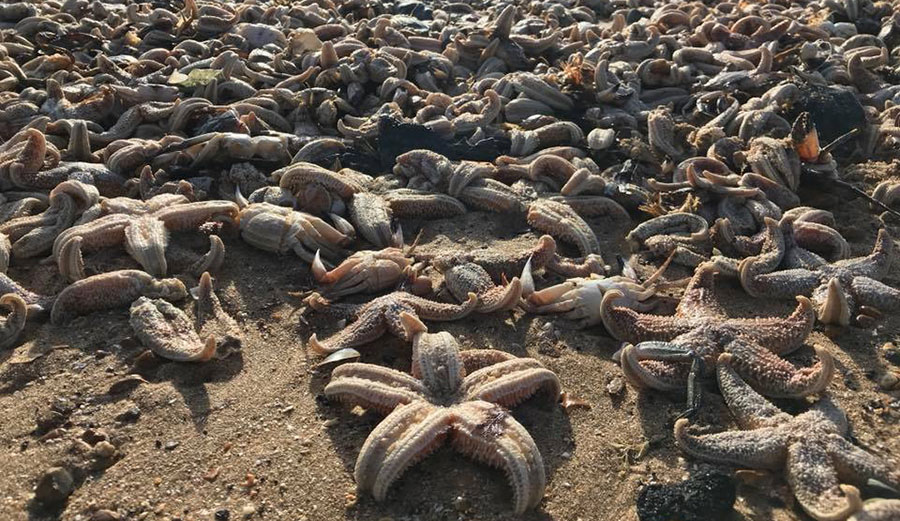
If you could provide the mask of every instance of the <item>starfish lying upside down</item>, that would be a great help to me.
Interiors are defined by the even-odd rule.
[[[389,414],[367,437],[357,460],[354,473],[358,488],[372,492],[376,500],[383,501],[390,486],[409,466],[430,454],[448,438],[455,449],[475,459],[505,470],[514,490],[515,509],[518,514],[537,505],[543,498],[546,478],[541,454],[527,430],[513,418],[506,408],[516,406],[543,388],[555,399],[559,394],[559,382],[556,375],[534,359],[520,359],[498,350],[473,350],[460,352],[457,341],[447,332],[429,334],[424,324],[411,314],[402,311],[399,316],[407,335],[413,339],[412,375],[376,365],[360,363],[345,364],[335,369],[325,391],[327,397]]]
[[[844,520],[862,507],[859,490],[852,484],[863,485],[869,479],[875,479],[895,488],[900,486],[900,471],[897,466],[854,445],[846,438],[849,428],[846,416],[826,395],[805,412],[795,417],[781,411],[756,392],[737,375],[734,355],[725,352],[718,358],[717,373],[719,385],[728,406],[740,426],[747,430],[695,436],[688,433],[689,420],[680,418],[675,424],[675,440],[680,449],[693,456],[707,461],[763,469],[784,469],[787,481],[801,507],[813,518],[820,521]],[[855,519],[872,519],[861,512]],[[889,510],[890,504],[874,510]],[[874,519],[896,519],[891,517]]]
[[[811,302],[805,297],[798,297],[798,308],[788,318],[730,318],[717,300],[714,291],[715,266],[709,262],[699,266],[685,291],[674,316],[644,314],[614,303],[624,295],[619,290],[606,291],[601,304],[601,318],[608,331],[617,339],[638,345],[627,344],[621,352],[621,364],[626,378],[637,387],[648,387],[664,391],[682,390],[687,385],[689,408],[686,414],[692,413],[699,405],[699,391],[694,379],[702,374],[711,375],[716,358],[723,352],[733,353],[737,370],[765,395],[779,397],[798,397],[820,392],[827,386],[833,373],[833,359],[823,348],[815,348],[819,360],[814,366],[799,369],[777,356],[793,351],[802,346],[812,329],[815,319]]]

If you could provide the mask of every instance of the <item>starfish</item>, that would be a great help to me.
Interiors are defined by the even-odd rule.
[[[390,486],[410,466],[438,448],[447,437],[459,452],[505,471],[514,489],[515,509],[518,514],[536,506],[543,497],[546,479],[541,454],[527,430],[512,417],[507,409],[517,405],[543,388],[553,397],[559,396],[559,382],[556,375],[534,359],[520,359],[498,350],[476,350],[460,352],[457,341],[447,332],[429,334],[424,324],[411,314],[402,311],[398,318],[413,342],[412,375],[371,364],[351,363],[337,367],[324,391],[327,397],[372,409],[388,415],[372,432],[364,443],[356,463],[354,474],[358,487],[372,492],[376,500],[383,501]]]
[[[846,437],[850,428],[845,413],[826,395],[807,411],[797,416],[792,416],[775,407],[743,381],[735,370],[735,355],[724,353],[718,358],[717,375],[724,399],[739,425],[746,430],[696,436],[689,434],[689,420],[677,419],[674,429],[676,445],[689,455],[711,462],[773,470],[784,468],[787,481],[801,507],[813,518],[820,521],[841,521],[862,507],[858,488],[854,485],[865,484],[868,479],[874,479],[896,488],[900,485],[900,473],[896,465],[853,445]]]
[[[4,349],[14,345],[25,326],[28,312],[26,303],[22,297],[14,293],[8,293],[0,297],[0,305],[9,309],[9,313],[0,325],[0,349]]]
[[[402,291],[398,291],[376,298],[356,309],[352,306],[346,307],[350,314],[355,314],[358,318],[341,331],[324,341],[319,341],[315,332],[309,339],[308,343],[313,352],[325,355],[345,348],[356,347],[374,341],[388,331],[406,341],[410,339],[399,318],[400,312],[407,312],[423,319],[442,321],[458,320],[465,317],[478,307],[478,296],[474,293],[469,293],[467,301],[460,305],[436,302]],[[315,309],[323,309],[329,304],[316,293],[307,298],[307,302]]]
[[[620,290],[607,290],[601,303],[601,318],[608,331],[617,339],[638,345],[627,344],[621,352],[621,365],[626,378],[637,387],[648,387],[664,391],[682,390],[687,383],[689,407],[688,413],[694,412],[699,404],[698,388],[694,385],[694,378],[702,373],[710,376],[719,353],[733,353],[739,372],[766,395],[780,397],[797,397],[819,392],[827,386],[833,373],[833,359],[823,348],[815,348],[819,361],[812,367],[798,369],[778,356],[800,348],[812,329],[815,319],[810,301],[805,297],[798,297],[799,305],[791,316],[784,318],[730,318],[720,304],[714,293],[715,265],[705,262],[697,268],[673,316],[643,314],[627,307],[616,306],[614,302],[624,296]]]
[[[203,272],[198,287],[193,289],[191,293],[196,298],[195,307],[195,325],[182,310],[163,299],[152,299],[142,296],[131,305],[129,322],[142,343],[159,356],[175,361],[198,362],[207,361],[214,357],[222,359],[241,348],[241,337],[239,328],[233,319],[224,312],[213,290],[211,278],[208,272]]]
[[[858,312],[855,318],[857,323],[867,324],[882,312],[900,310],[900,291],[877,280],[885,277],[891,265],[894,244],[886,229],[880,229],[872,252],[867,256],[839,261],[831,264],[823,263],[816,266],[775,271],[788,251],[788,244],[781,228],[770,219],[766,224],[766,242],[760,254],[743,260],[738,267],[742,286],[753,297],[788,298],[798,295],[809,295],[815,303],[819,321],[830,324],[848,325],[852,314]]]

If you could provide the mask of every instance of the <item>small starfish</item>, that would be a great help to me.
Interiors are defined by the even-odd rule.
[[[439,321],[452,321],[464,318],[478,307],[478,296],[474,293],[469,293],[467,301],[460,305],[436,302],[402,291],[397,291],[372,300],[355,310],[356,320],[341,331],[324,341],[319,341],[314,333],[308,340],[309,347],[317,354],[328,354],[345,348],[356,347],[374,341],[388,331],[406,341],[410,339],[399,318],[400,312],[407,312],[423,319]],[[327,304],[320,296],[314,294],[306,299],[312,308],[324,308]]]
[[[575,245],[579,249],[581,256],[587,256],[593,254],[600,254],[600,246],[596,235],[590,227],[571,207],[564,203],[543,199],[538,199],[529,205],[527,217],[528,224],[537,229],[558,237]]]
[[[799,305],[793,314],[786,318],[730,318],[717,300],[714,291],[715,266],[709,262],[698,267],[673,316],[643,314],[627,307],[614,306],[614,302],[624,296],[619,290],[607,291],[601,303],[601,319],[608,330],[616,339],[638,344],[625,346],[621,353],[621,365],[626,378],[635,386],[670,391],[688,388],[689,412],[695,411],[700,397],[695,392],[694,378],[701,373],[710,373],[719,354],[726,352],[733,353],[740,373],[767,396],[796,397],[819,392],[827,386],[833,373],[833,359],[824,349],[815,348],[820,361],[811,367],[798,369],[778,356],[801,347],[812,329],[815,319],[811,304],[806,297],[798,297]]]
[[[196,362],[208,361],[212,358],[224,358],[241,348],[241,337],[239,328],[232,318],[224,312],[213,290],[210,274],[203,272],[198,287],[193,289],[192,293],[195,298],[195,325],[182,310],[162,299],[151,299],[142,296],[131,305],[129,321],[137,336],[145,346],[161,357],[175,361]]]
[[[735,372],[735,357],[727,352],[718,358],[717,377],[725,401],[741,427],[748,430],[695,436],[688,433],[689,421],[681,418],[674,424],[675,440],[680,449],[697,458],[712,462],[774,470],[784,468],[787,481],[801,507],[812,517],[820,521],[842,521],[862,506],[857,485],[865,484],[868,479],[875,479],[895,488],[900,486],[900,473],[896,465],[853,445],[846,437],[849,427],[845,414],[826,395],[804,413],[794,417],[781,411],[756,392]]]
[[[504,469],[514,489],[515,509],[518,514],[536,506],[543,498],[546,478],[541,454],[527,430],[512,417],[507,409],[517,405],[543,388],[553,397],[559,396],[559,382],[556,375],[534,359],[520,359],[501,351],[491,350],[460,351],[457,341],[447,332],[429,334],[426,327],[411,314],[402,311],[397,318],[413,341],[412,375],[370,364],[356,363],[345,364],[335,369],[325,391],[327,397],[373,409],[388,415],[372,432],[364,443],[356,463],[354,474],[358,487],[372,492],[376,500],[383,501],[390,486],[410,466],[438,448],[447,437],[458,451],[488,464]]]
[[[891,265],[894,245],[886,229],[880,229],[872,252],[867,256],[844,260],[830,264],[826,263],[813,267],[775,271],[789,250],[782,229],[773,221],[769,220],[766,227],[767,233],[766,242],[760,255],[743,260],[739,266],[741,284],[748,293],[755,297],[778,298],[789,298],[799,295],[809,295],[815,303],[819,321],[829,324],[848,325],[852,314],[858,311],[856,323],[868,323],[882,312],[900,310],[900,291],[878,281],[886,275]]]

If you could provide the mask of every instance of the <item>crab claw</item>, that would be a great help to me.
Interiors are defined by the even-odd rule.
[[[527,299],[530,296],[535,292],[535,288],[532,271],[532,258],[530,255],[525,264],[520,278],[522,287],[522,296]]]
[[[317,282],[322,283],[326,279],[328,271],[321,259],[320,251],[322,250],[317,249],[316,253],[311,266],[311,270],[314,277]]]

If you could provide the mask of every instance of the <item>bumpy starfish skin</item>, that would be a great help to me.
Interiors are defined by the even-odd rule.
[[[129,322],[140,342],[159,356],[170,360],[188,362],[200,362],[210,360],[216,351],[216,338],[211,335],[204,342],[197,333],[191,321],[184,312],[165,300],[141,297],[131,305]]]
[[[51,321],[55,324],[62,324],[74,317],[100,310],[125,306],[129,305],[141,296],[171,300],[179,300],[187,297],[187,290],[182,282],[174,278],[156,279],[148,273],[138,270],[121,270],[92,276],[78,281],[68,286],[57,296],[51,311]]]
[[[900,499],[878,499],[865,503],[862,510],[856,513],[847,520],[849,521],[895,521],[900,519]]]
[[[787,481],[802,508],[812,517],[820,521],[836,521],[844,519],[862,506],[856,485],[864,485],[867,479],[875,479],[895,488],[900,484],[898,466],[855,446],[845,438],[849,429],[846,416],[826,395],[806,412],[796,416],[784,413],[756,392],[740,378],[734,368],[734,356],[726,353],[718,357],[717,372],[719,386],[729,408],[744,431],[694,436],[688,433],[689,420],[680,418],[675,425],[675,442],[684,452],[703,460],[732,465],[776,470],[784,467]]]
[[[399,318],[400,312],[406,312],[425,320],[446,321],[459,320],[474,311],[478,305],[477,294],[470,293],[467,301],[459,305],[435,302],[406,292],[398,291],[377,298],[362,306],[356,314],[358,318],[342,330],[326,340],[319,341],[316,334],[312,335],[308,341],[310,349],[319,354],[327,354],[344,348],[355,347],[371,342],[388,332],[408,341],[409,338]]]
[[[18,295],[11,292],[0,297],[0,305],[9,309],[9,313],[0,326],[0,349],[4,349],[14,345],[25,326],[28,311],[26,302]]]
[[[739,266],[741,284],[751,296],[771,298],[790,298],[796,295],[807,295],[813,297],[821,322],[843,325],[848,325],[852,314],[863,306],[874,308],[882,312],[900,310],[900,291],[878,281],[887,274],[892,261],[894,244],[886,229],[880,230],[872,251],[868,256],[839,261],[832,264],[824,264],[806,269],[802,268],[774,271],[782,262],[787,251],[787,245],[783,231],[775,222],[767,219],[767,233],[766,246],[759,255],[745,259]]]
[[[455,266],[444,272],[445,283],[450,291],[458,300],[463,301],[471,293],[478,295],[479,303],[477,310],[482,313],[510,310],[517,306],[522,295],[522,283],[519,277],[514,277],[506,286],[496,286],[485,269],[474,263],[464,263]]]
[[[543,497],[546,479],[541,454],[527,430],[512,417],[506,408],[515,406],[542,389],[555,398],[559,393],[559,383],[555,374],[533,359],[519,359],[500,351],[484,350],[461,352],[455,339],[446,332],[429,334],[425,326],[411,315],[402,312],[400,319],[413,341],[412,375],[375,365],[358,363],[346,364],[335,369],[325,391],[327,397],[373,409],[388,415],[371,433],[361,449],[354,472],[358,488],[372,492],[377,501],[384,500],[389,488],[409,466],[429,455],[449,437],[451,444],[462,453],[505,471],[513,487],[516,512],[520,514],[538,504]]]
[[[583,257],[592,254],[600,254],[600,246],[595,234],[588,224],[568,205],[558,202],[543,199],[539,199],[531,204],[528,211],[527,218],[529,225],[543,232],[556,236],[575,245]]]
[[[806,297],[798,297],[799,305],[793,314],[786,318],[730,318],[716,299],[713,288],[715,268],[709,263],[699,266],[673,316],[643,314],[627,307],[618,307],[613,303],[624,295],[614,289],[604,295],[600,312],[604,325],[615,338],[631,343],[646,342],[637,346],[628,345],[623,350],[621,358],[623,372],[633,385],[664,390],[685,389],[687,364],[672,360],[660,360],[643,354],[642,347],[657,347],[661,342],[686,349],[704,360],[707,373],[711,371],[718,355],[723,352],[733,353],[738,371],[766,396],[795,397],[819,392],[827,386],[833,373],[833,359],[824,349],[815,349],[820,360],[812,367],[798,369],[778,356],[801,347],[812,329],[815,319],[811,304]]]

